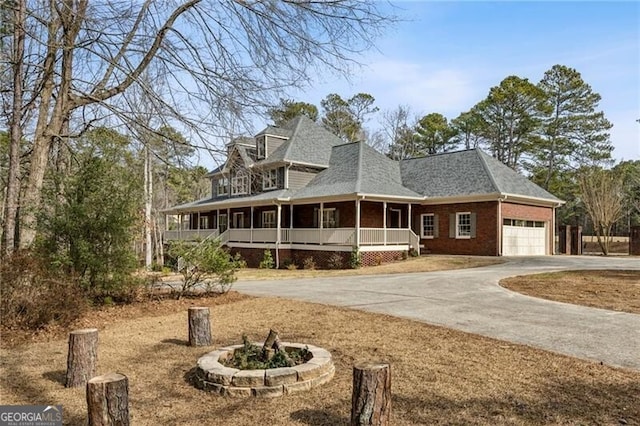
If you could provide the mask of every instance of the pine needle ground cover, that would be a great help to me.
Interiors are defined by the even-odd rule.
[[[392,425],[456,424],[505,425],[588,424],[640,424],[640,372],[614,368],[523,346],[388,316],[320,305],[272,298],[249,298],[231,292],[220,298],[172,300],[115,308],[107,312],[90,312],[77,327],[91,325],[99,327],[98,373],[119,372],[129,377],[132,425],[180,425],[224,424],[233,426],[260,424],[293,425],[347,425],[349,421],[353,364],[362,361],[386,361],[392,365]],[[334,357],[336,373],[332,381],[309,392],[273,399],[231,399],[196,390],[186,379],[199,357],[214,349],[187,346],[187,307],[192,306],[210,306],[215,347],[240,343],[243,332],[253,341],[263,340],[266,329],[277,328],[288,341],[306,342],[326,348]],[[34,341],[2,349],[0,396],[3,404],[63,404],[66,424],[85,425],[86,409],[84,389],[64,389],[62,382],[66,365],[67,342],[65,333],[37,336]]]

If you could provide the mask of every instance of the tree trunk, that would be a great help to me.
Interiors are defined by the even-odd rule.
[[[206,307],[190,307],[188,310],[189,336],[189,346],[208,346],[212,345],[212,339],[210,321],[210,310]]]
[[[385,364],[363,363],[353,367],[353,390],[352,397],[351,426],[385,426],[390,424],[391,398],[391,385],[390,364]]]
[[[65,387],[76,387],[85,385],[88,380],[95,376],[97,359],[98,334],[98,330],[94,328],[71,331],[69,337],[67,367]]]
[[[10,125],[9,167],[7,181],[6,197],[4,204],[4,226],[2,236],[2,254],[11,254],[16,246],[15,242],[16,226],[20,188],[19,174],[20,166],[20,151],[22,136],[22,119],[23,89],[22,85],[24,56],[25,30],[26,0],[16,1],[14,13],[13,32],[13,90],[12,109]]]
[[[128,380],[126,376],[116,373],[109,373],[104,375],[95,377],[88,382],[86,393],[88,413],[88,422],[89,426],[105,426],[109,425],[128,426],[130,422],[129,416],[128,397]]]
[[[153,179],[151,171],[152,167],[150,159],[150,151],[148,145],[144,149],[144,186],[145,208],[145,225],[144,229],[145,235],[145,268],[150,271],[152,267],[152,256],[153,252],[152,239],[152,229],[151,225],[152,217],[152,201],[153,197],[152,180]]]

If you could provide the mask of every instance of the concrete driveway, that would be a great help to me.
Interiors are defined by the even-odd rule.
[[[244,293],[260,296],[274,296],[340,306],[403,317],[508,341],[532,346],[614,366],[640,370],[640,315],[603,310],[538,299],[512,292],[497,285],[500,279],[512,276],[570,269],[640,269],[640,258],[570,256],[504,258],[507,263],[479,268],[424,273],[267,281],[236,282],[234,289]]]

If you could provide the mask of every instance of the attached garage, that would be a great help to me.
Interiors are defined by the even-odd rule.
[[[521,220],[513,219],[504,219],[502,233],[502,255],[507,256],[523,256],[546,255],[548,246],[547,241],[547,232],[546,223],[542,221]]]

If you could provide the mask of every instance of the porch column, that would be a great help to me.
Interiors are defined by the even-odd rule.
[[[196,229],[199,230],[200,230],[200,213],[198,210],[196,220]]]
[[[320,207],[318,220],[319,228],[319,244],[322,245],[323,243],[323,231],[322,233],[323,225],[323,213],[324,203],[320,201]]]
[[[355,242],[358,249],[360,248],[360,213],[361,215],[360,208],[360,199],[356,197],[356,224],[355,222],[356,228],[356,237]]]
[[[250,206],[250,242],[253,243],[253,238],[254,220],[254,205]]]
[[[387,232],[386,228],[387,218],[386,213],[387,215],[387,203],[385,200],[383,203],[383,245],[385,245],[386,247],[387,241]]]
[[[178,213],[178,236],[179,240],[182,240],[182,225],[183,215],[182,213]]]
[[[289,228],[292,229],[293,229],[293,204],[290,204],[290,221]],[[290,237],[291,239],[291,236]]]
[[[276,269],[278,269],[280,265],[279,264],[279,245],[281,241],[281,218],[282,214],[281,204],[277,204],[277,229],[275,246],[276,262]]]
[[[408,203],[408,227],[409,231],[408,232],[409,244],[410,248],[414,248],[411,246],[412,237],[411,239],[412,227],[412,207],[411,203]],[[415,248],[416,250],[419,248]]]

